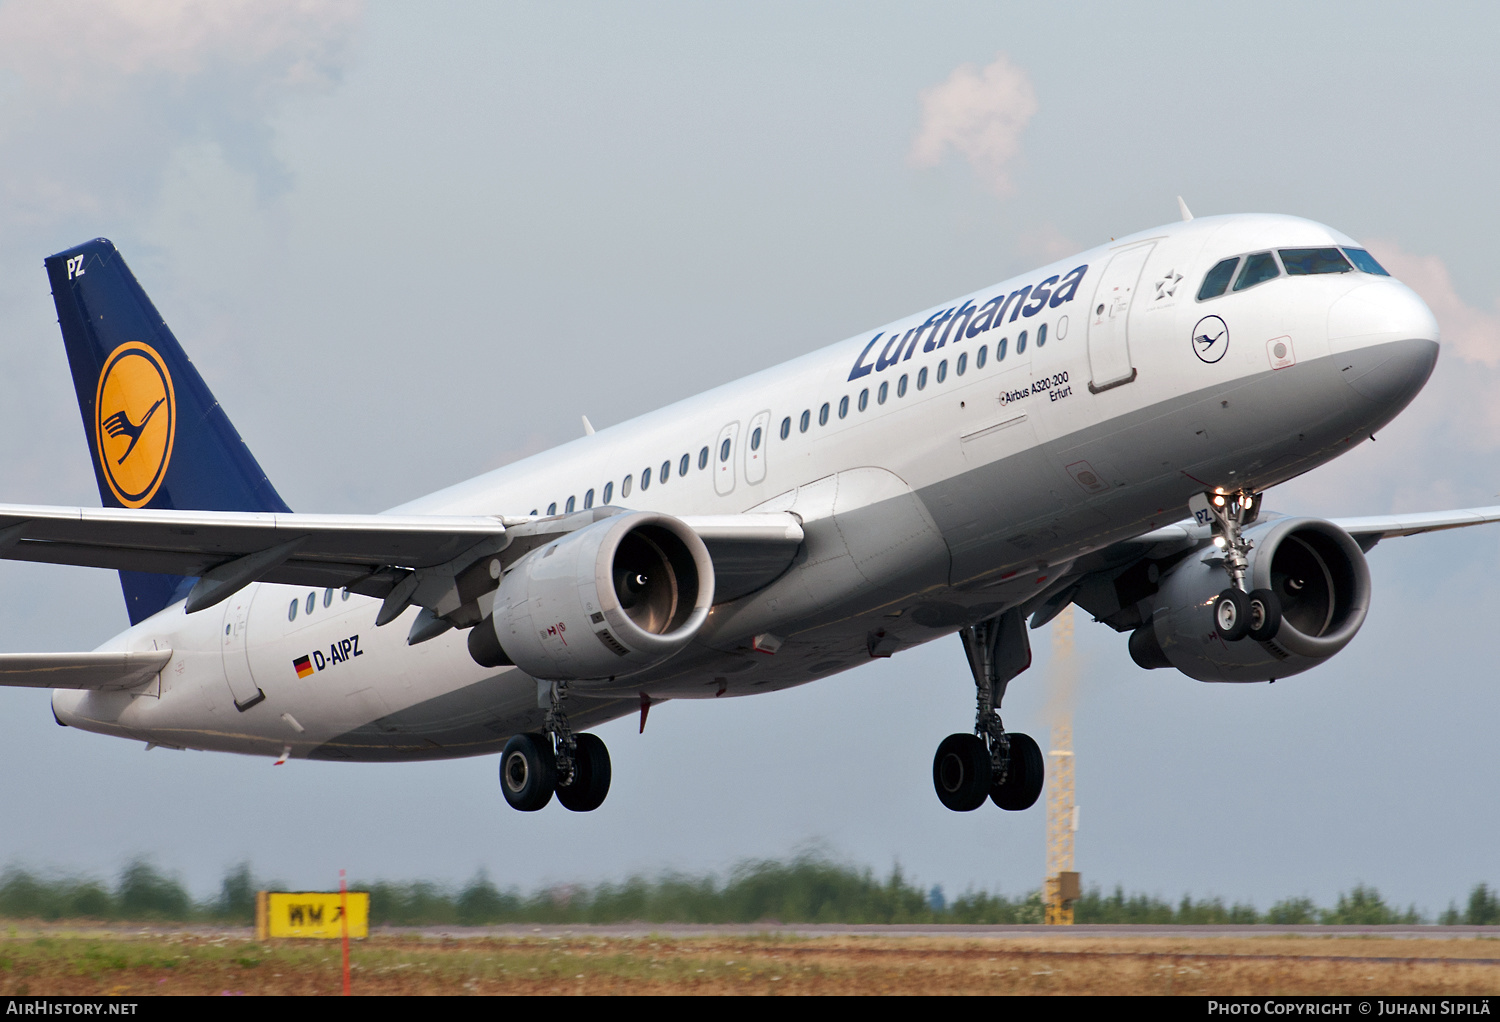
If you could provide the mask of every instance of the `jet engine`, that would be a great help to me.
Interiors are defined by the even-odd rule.
[[[534,677],[558,681],[607,679],[636,673],[661,663],[685,647],[705,622],[714,597],[714,575],[710,555],[701,538],[682,522],[669,516],[644,512],[629,512],[612,516],[568,534],[521,557],[502,578],[495,595],[492,614],[471,629],[467,647],[477,663],[490,667],[513,664]]]
[[[1273,637],[1259,642],[1248,637],[1227,643],[1216,630],[1212,607],[1228,582],[1217,548],[1187,558],[1161,576],[1148,620],[1133,632],[1128,643],[1131,656],[1143,668],[1174,667],[1199,681],[1244,682],[1274,680],[1310,669],[1342,650],[1353,638],[1367,618],[1371,589],[1368,567],[1361,548],[1349,534],[1330,522],[1306,518],[1282,518],[1246,529],[1244,535],[1252,541],[1247,580],[1249,589],[1271,589],[1280,600],[1282,621]]]

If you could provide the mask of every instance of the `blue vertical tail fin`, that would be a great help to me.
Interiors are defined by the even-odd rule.
[[[45,260],[102,503],[107,507],[274,512],[290,512],[112,243],[97,238]],[[131,623],[137,623],[182,598],[191,579],[121,570],[121,582]]]

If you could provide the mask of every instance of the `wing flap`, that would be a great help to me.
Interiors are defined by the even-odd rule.
[[[0,654],[0,686],[15,687],[109,691],[127,690],[139,686],[157,674],[172,657],[172,650],[65,653],[22,653]]]

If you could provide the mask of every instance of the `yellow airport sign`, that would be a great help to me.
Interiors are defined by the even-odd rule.
[[[338,892],[258,892],[256,908],[256,934],[258,939],[275,938],[307,938],[340,939],[345,933],[341,902],[347,898],[347,933],[350,938],[363,939],[369,936],[369,893],[351,891],[346,894]]]

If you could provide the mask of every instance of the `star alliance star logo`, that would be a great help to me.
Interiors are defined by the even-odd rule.
[[[1155,292],[1154,301],[1174,296],[1179,282],[1183,279],[1181,274],[1177,273],[1172,269],[1168,269],[1163,277],[1155,282]]]

